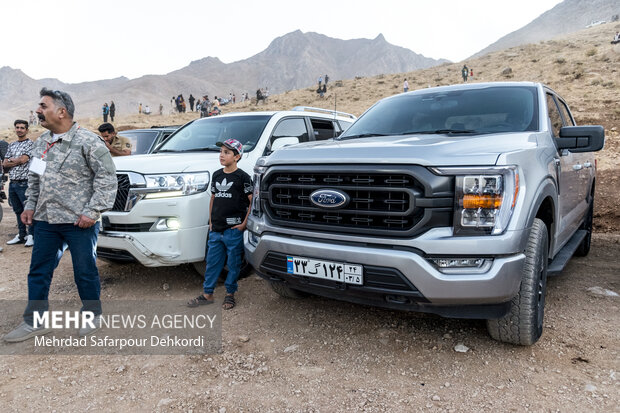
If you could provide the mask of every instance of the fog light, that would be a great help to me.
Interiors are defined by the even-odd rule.
[[[167,231],[178,230],[180,227],[180,221],[176,218],[159,218],[157,222],[151,227],[151,231]]]
[[[166,220],[166,225],[169,229],[174,230],[178,230],[180,226],[180,222],[175,218],[169,218],[167,219]]]
[[[483,258],[468,258],[454,257],[452,258],[434,258],[427,260],[430,262],[441,272],[446,274],[455,273],[482,273],[488,271],[492,263],[493,259]]]

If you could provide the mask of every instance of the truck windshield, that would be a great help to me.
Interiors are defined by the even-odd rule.
[[[495,86],[471,89],[432,91],[420,91],[419,93],[405,94],[383,100],[374,105],[337,139],[351,139],[360,137],[415,134],[450,134],[468,136],[475,134],[532,131],[539,130],[538,119],[537,91],[535,87],[510,87]]]
[[[259,115],[255,116],[250,116],[210,117],[197,120],[186,125],[170,136],[166,142],[154,152],[179,152],[221,150],[215,144],[231,138],[236,139],[242,143],[244,152],[249,152],[254,148],[271,116],[269,115]]]

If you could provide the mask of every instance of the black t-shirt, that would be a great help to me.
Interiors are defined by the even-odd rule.
[[[211,185],[211,192],[215,196],[211,213],[212,231],[221,232],[229,228],[242,223],[246,216],[250,203],[248,197],[253,191],[253,186],[251,178],[247,173],[240,169],[230,173],[224,173],[222,168],[213,174]]]

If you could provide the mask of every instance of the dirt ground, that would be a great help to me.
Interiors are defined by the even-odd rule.
[[[278,297],[261,278],[253,274],[240,281],[237,308],[223,313],[223,336],[222,353],[203,356],[0,356],[0,398],[4,411],[205,411],[226,412],[249,411],[300,411],[305,412],[368,411],[617,411],[620,404],[620,298],[590,293],[591,286],[620,292],[620,234],[616,221],[606,216],[604,224],[598,223],[589,257],[573,259],[561,276],[549,279],[544,335],[538,343],[530,347],[516,347],[495,342],[488,338],[483,321],[445,319],[430,315],[406,313],[349,304],[315,297],[294,301]],[[123,266],[100,262],[103,299],[187,300],[201,290],[201,280],[190,267],[148,269],[134,263]],[[4,202],[4,218],[0,225],[0,241],[5,250],[0,255],[0,299],[26,299],[26,277],[31,250],[21,245],[4,245],[15,231],[15,217]],[[77,297],[69,257],[63,258],[52,282],[51,297],[60,299]],[[454,350],[460,343],[469,348],[465,354]],[[215,293],[221,301],[224,289],[220,285]]]

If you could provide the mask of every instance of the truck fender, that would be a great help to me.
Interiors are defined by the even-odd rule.
[[[550,246],[550,251],[553,248],[554,238],[553,234],[555,234],[558,220],[557,195],[558,188],[551,176],[547,176],[540,184],[537,189],[533,198],[534,200],[531,205],[526,222],[527,228],[531,228],[535,219],[538,215],[541,208],[546,200],[551,203],[551,207],[550,216],[543,218],[548,227]]]

